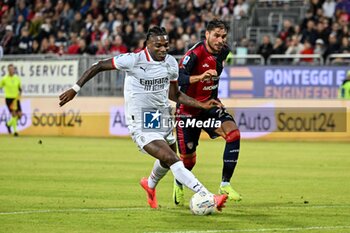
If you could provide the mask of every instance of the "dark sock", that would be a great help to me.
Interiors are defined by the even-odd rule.
[[[227,137],[226,144],[223,156],[223,162],[222,181],[225,182],[230,182],[230,181],[232,177],[238,160],[239,155],[240,143],[240,137],[238,129],[237,132],[233,131],[234,133],[233,137],[228,138]]]

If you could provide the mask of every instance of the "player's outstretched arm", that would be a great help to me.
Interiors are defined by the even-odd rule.
[[[203,102],[198,101],[195,99],[188,96],[184,93],[179,90],[177,82],[171,82],[169,92],[169,99],[177,103],[183,104],[189,106],[198,108],[203,109],[209,109],[215,106],[222,107],[224,106],[220,103],[220,102],[213,99]]]
[[[81,77],[73,87],[62,93],[59,97],[60,102],[59,105],[62,106],[71,100],[75,97],[77,93],[83,85],[91,79],[97,74],[100,72],[115,69],[114,65],[113,64],[113,58],[109,58],[111,59],[105,59],[93,64],[89,69],[87,69]]]

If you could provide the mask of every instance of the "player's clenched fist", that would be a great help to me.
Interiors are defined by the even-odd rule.
[[[213,76],[217,76],[217,71],[215,69],[211,69],[206,71],[202,74],[201,81],[207,80],[205,79],[209,79]]]

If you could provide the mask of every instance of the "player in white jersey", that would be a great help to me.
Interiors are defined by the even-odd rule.
[[[157,139],[162,140],[166,139],[169,145],[175,144],[175,139],[172,133],[172,125],[166,125],[170,127],[163,127],[162,131],[153,132],[152,128],[144,132],[144,112],[147,110],[156,117],[156,109],[163,117],[171,111],[169,102],[168,101],[168,92],[171,81],[177,82],[178,72],[177,63],[174,57],[167,55],[165,56],[164,60],[158,61],[154,60],[146,47],[144,50],[138,53],[134,53],[122,54],[113,58],[113,64],[116,69],[126,71],[124,94],[125,102],[126,122],[133,139],[141,149],[150,142]]]
[[[175,58],[167,54],[169,47],[169,43],[168,36],[164,28],[155,26],[148,31],[144,50],[138,53],[128,53],[112,58],[100,61],[96,63],[86,71],[73,87],[60,95],[60,101],[59,105],[62,106],[73,99],[82,86],[99,72],[116,69],[126,72],[124,92],[127,122],[130,133],[134,141],[141,149],[156,158],[151,174],[148,178],[142,178],[140,183],[147,194],[148,202],[151,208],[158,208],[155,188],[158,183],[170,169],[176,179],[194,192],[209,192],[190,171],[185,168],[182,162],[176,154],[176,147],[175,140],[172,134],[172,125],[165,130],[160,128],[156,125],[149,130],[144,130],[145,118],[146,113],[152,117],[151,121],[159,117],[159,114],[166,113],[169,107],[168,98],[178,103],[203,109],[208,109],[221,103],[214,100],[202,103],[186,95],[179,90],[177,82],[178,74],[178,66]],[[218,211],[222,209],[227,198],[226,194],[222,195],[214,195]]]

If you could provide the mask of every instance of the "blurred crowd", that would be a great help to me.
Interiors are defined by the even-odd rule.
[[[325,60],[330,54],[341,53],[347,54],[350,53],[350,45],[349,41],[350,37],[349,27],[350,17],[350,0],[311,0],[309,4],[309,8],[306,13],[301,22],[294,23],[287,19],[283,21],[282,29],[272,38],[268,35],[263,36],[261,43],[256,51],[254,47],[249,53],[255,53],[260,54],[266,59],[272,54],[320,54]],[[312,58],[303,58],[300,61],[309,63],[313,62]],[[249,41],[243,41],[243,45],[249,48]],[[335,62],[342,59],[336,59],[332,61]]]
[[[159,25],[165,27],[170,36],[170,54],[177,55],[183,55],[186,49],[198,41],[205,30],[206,23],[217,16],[224,20],[228,20],[233,16],[239,18],[247,15],[249,6],[245,1],[250,0],[177,0],[147,0],[143,1],[137,0],[38,0],[31,1],[25,0],[0,0],[0,44],[3,54],[86,54],[98,55],[109,54],[115,55],[126,52],[139,51],[143,46],[147,29],[153,25]]]
[[[238,20],[251,17],[251,11],[257,0],[129,0],[6,0],[0,0],[0,54],[53,54],[81,54],[102,55],[106,54],[117,55],[121,53],[137,51],[142,49],[147,29],[153,25],[159,25],[165,27],[170,36],[170,55],[181,55],[203,36],[207,22],[216,17],[229,21],[233,19]],[[274,35],[266,35],[262,37],[262,41],[254,42],[244,37],[237,43],[240,48],[246,48],[248,54],[260,54],[266,59],[272,54],[319,54],[326,58],[331,53],[350,53],[349,32],[350,10],[350,0],[305,0],[308,10],[300,22],[294,22],[289,19],[284,20],[280,30]],[[290,2],[285,0],[278,1],[266,0],[265,4],[270,7],[278,6]],[[303,62],[312,62],[312,59],[306,58]]]

